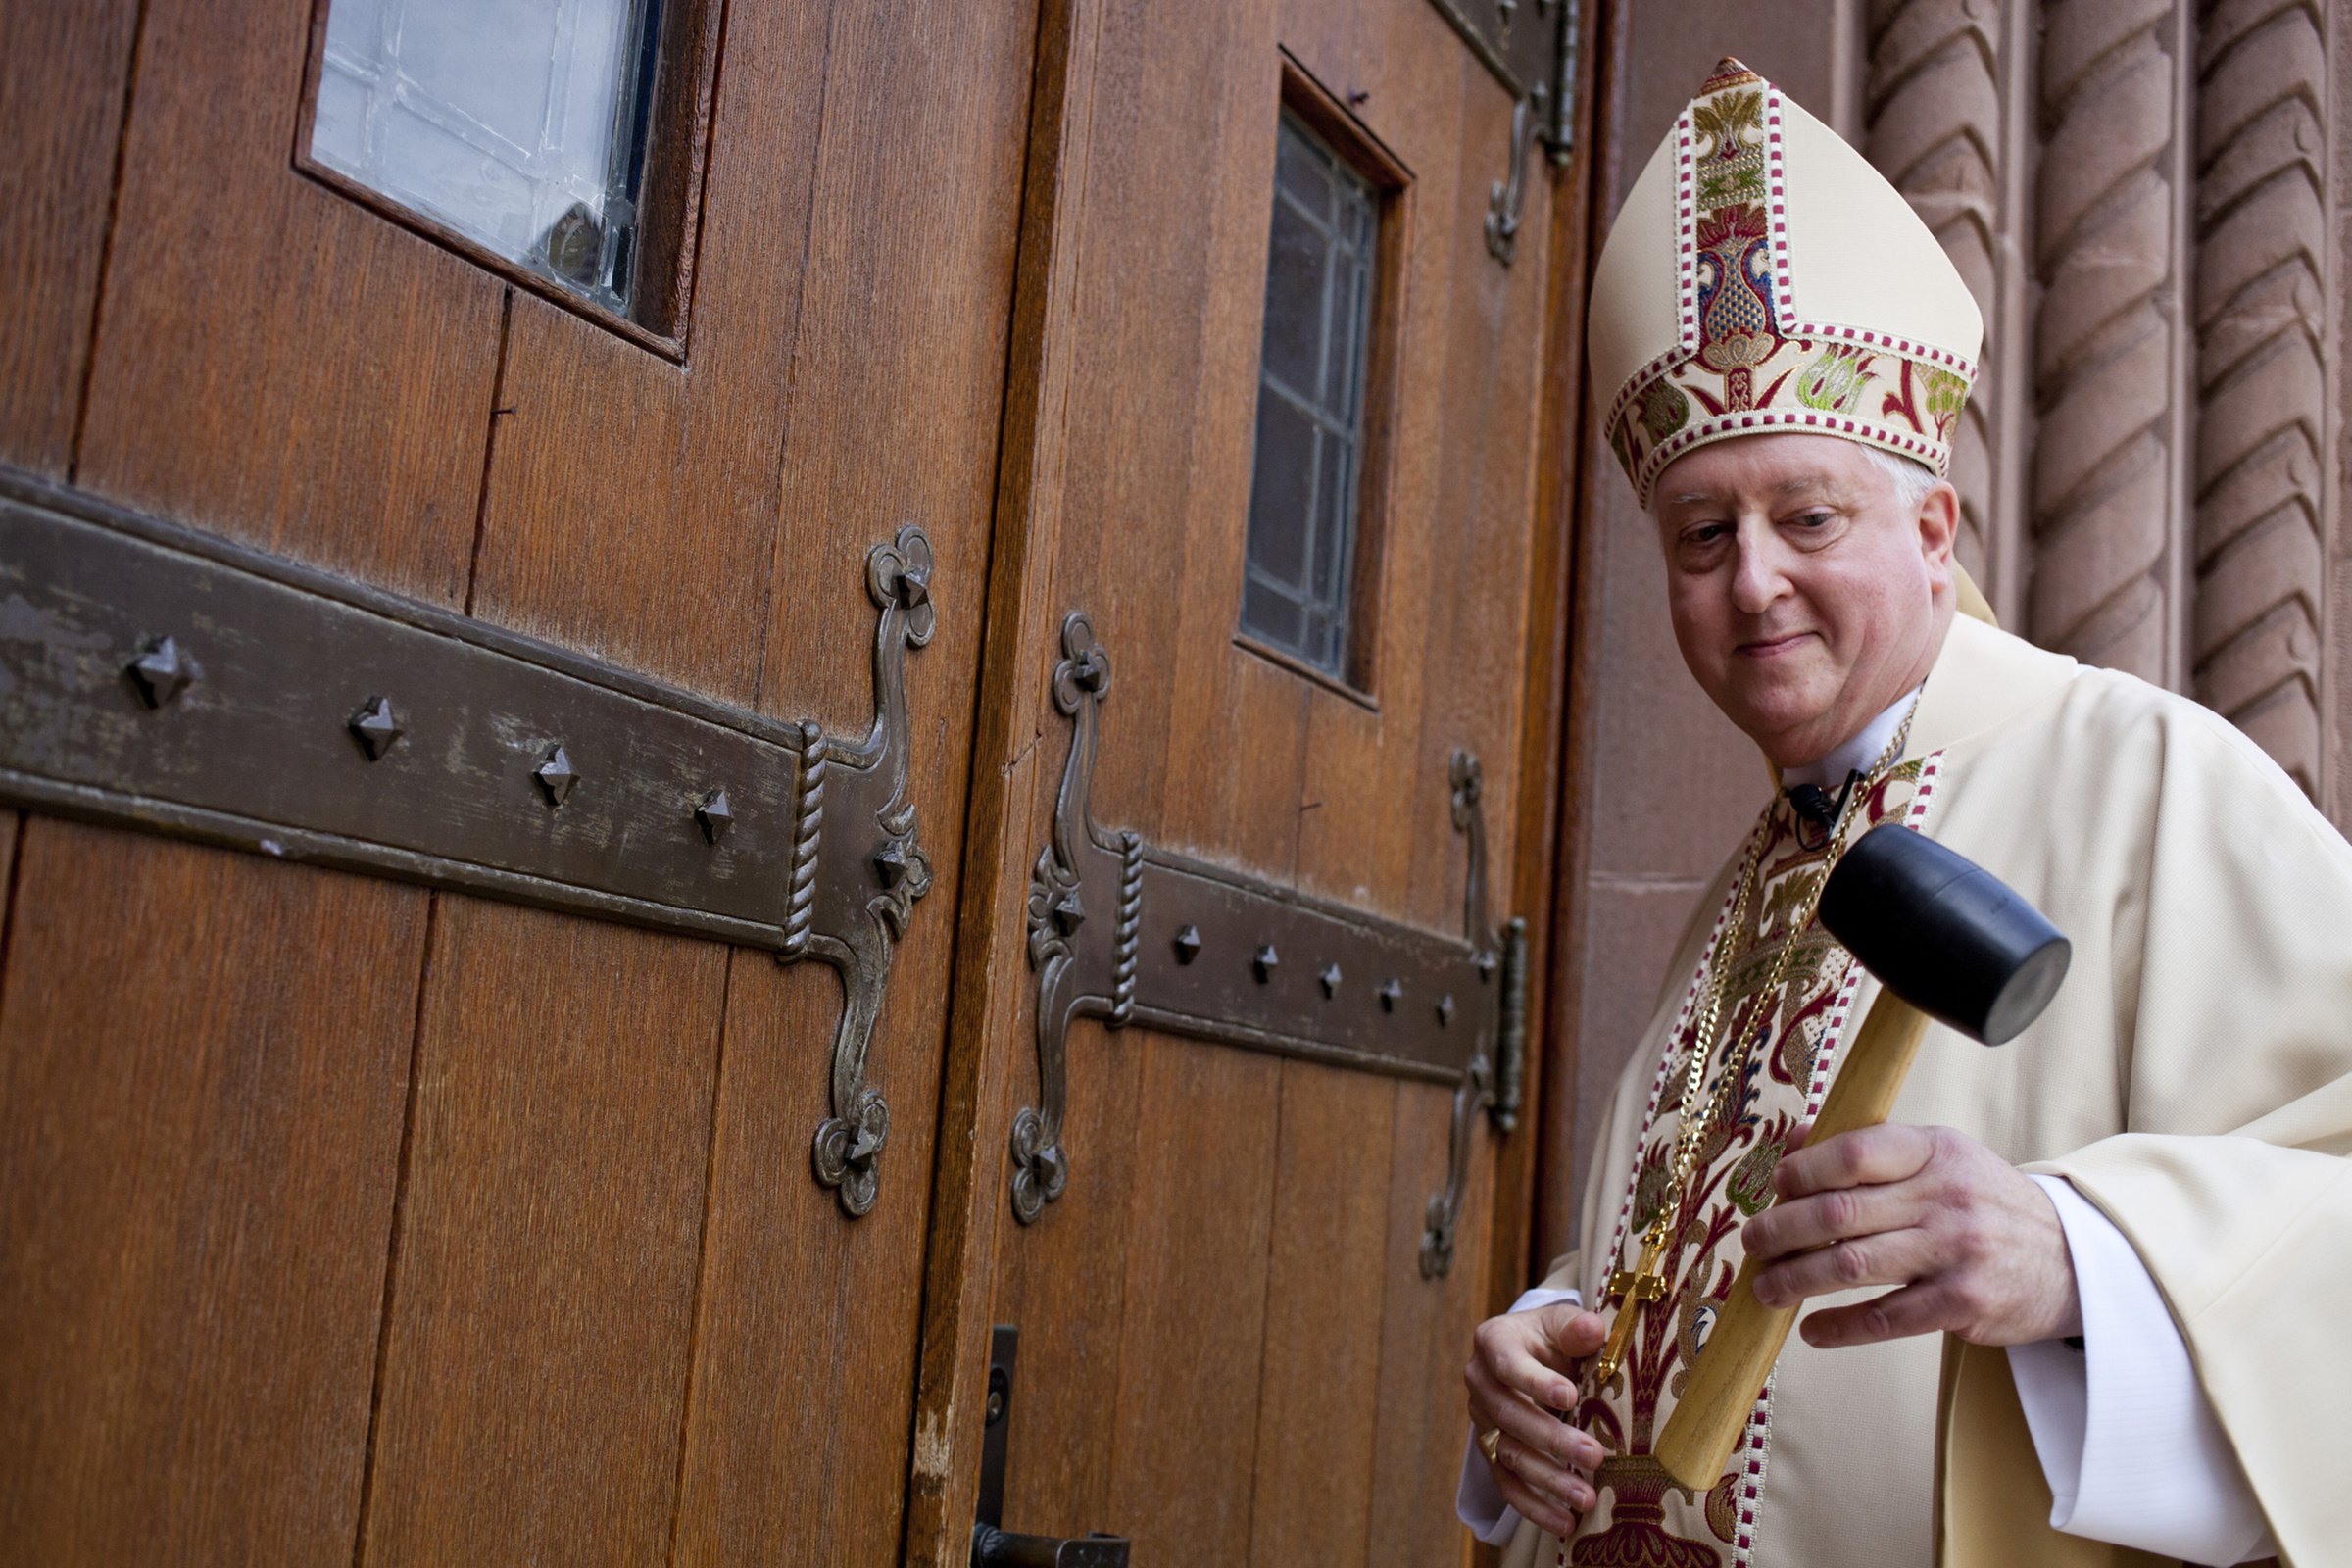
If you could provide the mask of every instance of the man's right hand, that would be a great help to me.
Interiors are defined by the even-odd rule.
[[[1577,1514],[1591,1510],[1597,1498],[1589,1474],[1604,1457],[1600,1443],[1551,1412],[1573,1410],[1581,1361],[1600,1347],[1606,1331],[1602,1319],[1568,1302],[1492,1318],[1481,1324],[1474,1335],[1474,1353],[1465,1370],[1470,1419],[1475,1433],[1502,1432],[1492,1468],[1498,1493],[1522,1515],[1563,1539],[1573,1534]]]

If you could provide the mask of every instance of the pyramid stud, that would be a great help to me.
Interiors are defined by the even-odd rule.
[[[1279,965],[1279,956],[1271,943],[1258,948],[1252,957],[1252,967],[1259,984],[1269,983],[1273,972]]]
[[[159,709],[172,701],[191,683],[197,673],[195,663],[170,635],[147,644],[128,667],[149,709]]]
[[[1449,1025],[1455,1013],[1455,1004],[1452,995],[1448,994],[1441,997],[1436,1005],[1436,1012],[1441,1025]]]
[[[1394,1011],[1404,992],[1399,981],[1393,976],[1379,988],[1377,994],[1384,1011]]]
[[[1072,934],[1083,924],[1087,916],[1077,889],[1073,888],[1053,906],[1053,912],[1057,925],[1065,936]]]
[[[732,825],[733,817],[725,789],[721,787],[710,792],[696,808],[695,816],[709,843],[715,845],[722,839]]]
[[[1477,956],[1475,961],[1482,983],[1487,983],[1491,981],[1498,966],[1498,955],[1491,951],[1482,951]]]
[[[1329,962],[1320,972],[1317,977],[1327,1001],[1335,997],[1342,980],[1342,972],[1337,962]]]
[[[906,879],[908,869],[908,858],[903,845],[895,841],[885,844],[873,852],[871,860],[881,885],[886,889],[895,889]]]
[[[348,726],[363,746],[370,760],[380,760],[404,732],[388,700],[379,696],[371,699],[348,720]]]
[[[534,770],[534,776],[548,796],[551,806],[562,808],[580,780],[564,746],[559,744],[553,747]]]
[[[1188,924],[1180,929],[1173,940],[1174,949],[1179,963],[1188,965],[1196,959],[1202,948],[1202,941],[1197,926]]]

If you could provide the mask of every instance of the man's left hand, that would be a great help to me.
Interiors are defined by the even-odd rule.
[[[1793,1306],[1806,1298],[1874,1285],[1902,1287],[1872,1300],[1814,1313],[1800,1325],[1804,1340],[1818,1348],[1847,1347],[1944,1330],[1985,1347],[2029,1343],[2082,1332],[2072,1257],[2054,1204],[2041,1189],[1980,1143],[1952,1129],[1888,1124],[1847,1132],[1784,1155],[1774,1179],[1782,1200],[1747,1223],[1740,1235],[1746,1251],[1766,1264],[1753,1280],[1756,1298],[1765,1306]]]

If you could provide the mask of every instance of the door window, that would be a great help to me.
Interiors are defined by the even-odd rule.
[[[573,295],[628,316],[643,279],[640,233],[663,0],[331,0],[318,73],[309,158]]]
[[[1363,466],[1367,373],[1373,325],[1382,192],[1287,107],[1281,117],[1265,301],[1245,586],[1241,616],[1242,633],[1336,677],[1348,674],[1350,593]]]

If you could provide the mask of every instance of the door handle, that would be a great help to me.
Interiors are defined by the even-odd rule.
[[[1081,1539],[1022,1535],[1002,1529],[1004,1484],[1018,1329],[1012,1325],[995,1325],[992,1335],[979,1502],[972,1541],[971,1568],[1128,1568],[1130,1541],[1094,1532]]]

